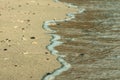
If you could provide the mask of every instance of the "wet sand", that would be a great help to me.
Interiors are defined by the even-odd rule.
[[[62,3],[58,2],[56,3],[51,0],[6,0],[0,0],[0,80],[39,80],[46,74],[51,72],[61,66],[59,62],[56,59],[57,57],[50,54],[50,53],[46,48],[46,46],[50,43],[49,41],[51,37],[51,36],[47,34],[48,32],[42,29],[42,25],[44,21],[55,19],[62,19],[66,18],[66,15],[64,14],[71,12],[75,11],[75,10],[68,7]]]
[[[56,76],[55,80],[120,80],[120,34],[120,8],[120,0],[74,0],[59,0],[65,2],[69,2],[78,6],[80,7],[78,8],[84,8],[82,9],[86,10],[81,13],[76,15],[75,14],[76,18],[71,20],[71,21],[62,22],[58,22],[57,25],[51,26],[51,30],[52,29],[57,31],[56,34],[61,36],[61,40],[58,40],[64,42],[63,44],[56,47],[55,49],[59,51],[59,54],[63,55],[67,55],[66,56],[64,59],[70,64],[71,64],[71,68],[67,71],[66,71],[61,74],[57,76]]]

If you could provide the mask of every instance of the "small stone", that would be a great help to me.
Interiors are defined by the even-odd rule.
[[[5,51],[7,51],[6,47],[4,50]]]
[[[25,30],[25,28],[22,28],[22,30]]]
[[[35,39],[35,37],[30,37],[30,39]]]
[[[45,54],[48,54],[48,52],[45,52]]]
[[[82,54],[81,52],[80,56],[84,56],[83,52]]]
[[[6,41],[10,39],[6,38]]]
[[[50,75],[52,73],[48,73],[45,75]]]
[[[16,67],[19,65],[14,65]]]
[[[30,22],[29,18],[27,21],[28,22]]]
[[[49,60],[49,58],[45,59],[48,60]]]

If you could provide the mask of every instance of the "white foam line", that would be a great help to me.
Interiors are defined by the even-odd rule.
[[[55,24],[56,24],[54,20],[49,20],[51,21],[44,21],[43,24],[43,28],[48,31],[54,31],[50,29],[48,25]]]
[[[78,9],[78,12],[70,13],[66,15],[70,17],[69,18],[61,20],[53,20],[45,21],[43,24],[43,28],[48,31],[51,31],[52,32],[51,37],[52,35],[52,39],[50,40],[51,42],[47,47],[47,48],[51,53],[52,54],[57,56],[58,58],[57,59],[61,64],[62,66],[54,71],[50,74],[49,75],[45,75],[42,80],[54,80],[54,78],[58,75],[59,75],[63,72],[68,70],[71,66],[71,65],[64,60],[64,59],[62,58],[66,56],[58,54],[58,51],[54,49],[55,47],[60,45],[64,42],[57,41],[62,38],[58,35],[54,33],[53,35],[53,32],[56,32],[50,28],[49,25],[56,24],[56,22],[60,22],[69,21],[74,18],[75,18],[75,14],[81,13],[85,11],[85,9]],[[71,4],[66,3],[69,7],[73,7],[78,8],[78,7]],[[55,0],[53,1],[57,2],[60,0]]]

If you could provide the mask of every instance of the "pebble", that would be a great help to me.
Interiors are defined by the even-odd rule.
[[[22,28],[23,32],[25,29],[26,28]]]
[[[30,22],[29,18],[27,21],[28,22]]]
[[[49,58],[46,58],[46,60],[49,60]]]
[[[47,52],[45,52],[45,54],[50,54]]]
[[[35,39],[35,37],[30,37],[30,39]]]
[[[14,65],[16,67],[19,65]]]
[[[2,50],[7,51],[6,47],[5,49]]]
[[[50,75],[52,73],[46,73],[46,75]]]

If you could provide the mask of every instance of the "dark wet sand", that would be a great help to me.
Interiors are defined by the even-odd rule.
[[[66,61],[72,65],[72,68],[65,72],[55,78],[55,80],[120,80],[120,34],[120,9],[119,11],[120,5],[120,0],[61,0],[59,1],[68,2],[74,4],[80,7],[80,8],[84,8],[85,10],[83,13],[79,14],[76,15],[76,18],[70,21],[66,22],[61,22],[54,26],[52,26],[50,27],[58,32],[55,34],[58,34],[63,38],[59,41],[63,41],[65,43],[61,45],[56,47],[60,54],[62,54],[68,56],[64,58]]]

